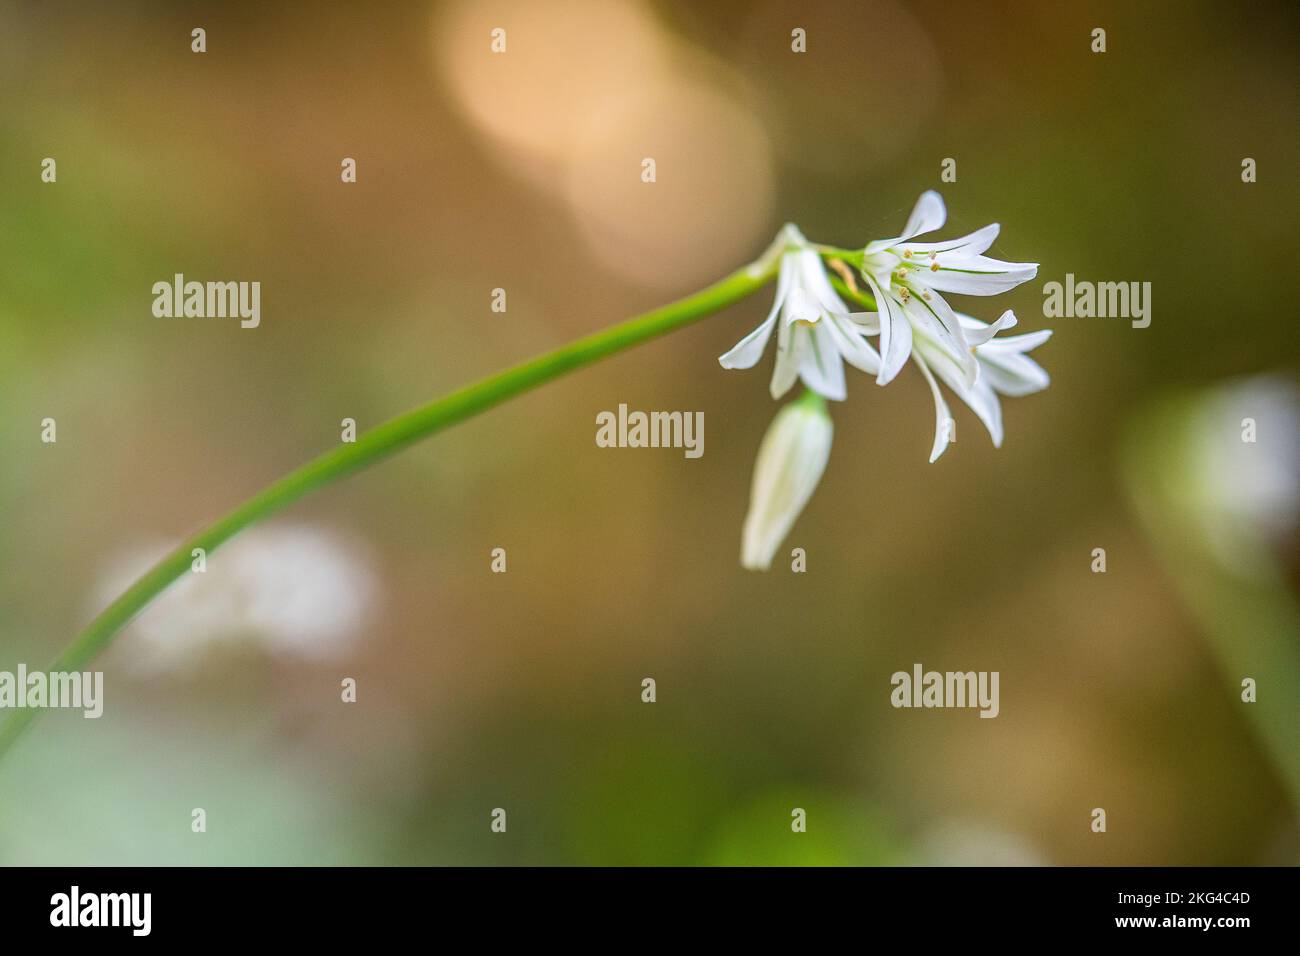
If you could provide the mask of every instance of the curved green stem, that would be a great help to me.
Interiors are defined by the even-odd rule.
[[[832,286],[843,299],[856,304],[872,312],[878,311],[878,306],[873,296],[854,288],[850,288],[842,279],[834,275],[829,276]]]
[[[684,326],[739,301],[768,283],[775,273],[776,260],[768,256],[695,293],[490,376],[394,418],[361,435],[355,443],[341,445],[284,476],[172,551],[90,622],[50,666],[50,671],[76,671],[97,655],[128,622],[191,568],[192,550],[200,547],[208,553],[243,529],[272,514],[303,495],[394,454],[409,445],[575,369]],[[14,710],[0,730],[0,756],[6,752],[39,711],[28,708]]]

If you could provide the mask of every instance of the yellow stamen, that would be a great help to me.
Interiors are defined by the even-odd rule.
[[[829,264],[841,277],[854,295],[860,294],[852,271],[843,260],[835,259],[830,259]]]

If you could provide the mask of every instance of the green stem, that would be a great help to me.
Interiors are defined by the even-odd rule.
[[[490,376],[390,420],[359,437],[355,443],[342,444],[278,480],[172,551],[90,622],[50,666],[51,671],[77,671],[94,658],[129,621],[190,569],[193,548],[210,552],[242,530],[271,515],[307,493],[390,456],[413,443],[578,368],[687,325],[735,303],[764,286],[775,274],[776,260],[769,256],[745,267],[698,292]],[[27,708],[14,710],[0,730],[0,757],[6,752],[39,711]]]
[[[823,259],[841,259],[854,268],[861,268],[865,257],[863,248],[848,250],[832,246],[819,244],[814,247]]]
[[[878,311],[878,306],[873,296],[851,288],[838,276],[833,274],[828,276],[836,292],[844,299],[854,303],[872,312]]]

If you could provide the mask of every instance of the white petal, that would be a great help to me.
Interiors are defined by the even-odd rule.
[[[994,359],[981,355],[980,359],[983,377],[996,392],[1012,397],[1019,397],[1042,391],[1050,385],[1050,378],[1047,372],[1033,360],[1023,355],[1012,356],[1007,359]]]
[[[807,240],[793,223],[786,223],[760,258],[751,264],[746,271],[751,275],[756,277],[763,275],[779,257],[783,256],[793,247],[804,247],[808,245]]]
[[[941,393],[936,380],[922,357],[915,353],[913,357],[930,387],[934,399],[936,412],[936,433],[929,460],[931,464],[939,458],[948,446],[954,425],[949,408]]]
[[[877,385],[887,385],[900,371],[912,349],[912,335],[911,328],[901,305],[890,296],[883,293],[874,280],[869,278],[869,283],[880,309],[881,330],[880,349],[882,360],[881,369],[877,377]]]
[[[922,343],[922,350],[925,359],[935,374],[977,414],[989,432],[995,446],[1000,447],[1003,437],[1003,431],[1000,402],[991,386],[982,378],[973,386],[966,386],[963,370],[945,351],[928,343]]]
[[[1051,330],[1040,330],[1036,332],[994,340],[980,347],[977,353],[990,385],[997,391],[1010,396],[1021,396],[1044,390],[1050,383],[1050,376],[1038,363],[1024,354],[1046,341],[1051,336]]]
[[[1051,337],[1053,330],[1045,329],[1013,336],[1005,336],[991,341],[982,347],[980,351],[989,351],[997,353],[1026,353],[1041,345]]]
[[[751,368],[761,357],[771,334],[777,316],[788,295],[795,271],[792,264],[788,266],[789,256],[782,259],[774,302],[766,320],[743,338],[730,350],[718,359],[723,368],[736,369]]]
[[[959,253],[972,256],[984,253],[996,239],[1000,231],[1000,225],[995,223],[984,227],[966,236],[947,241],[922,243],[908,242],[906,248],[914,252],[914,257],[927,256],[930,252],[941,253]]]
[[[922,329],[932,329],[955,362],[962,368],[967,385],[973,385],[978,376],[979,366],[968,345],[962,325],[957,315],[940,295],[935,291],[929,301],[918,295],[911,296],[909,300],[909,314],[915,316]]]
[[[846,315],[849,320],[863,332],[870,335],[880,334],[880,321],[878,312],[853,312]]]
[[[942,291],[973,295],[992,295],[1007,291],[1036,276],[1038,265],[1034,263],[1011,263],[980,256],[956,256],[937,260],[939,270],[926,269],[922,281],[931,288]]]
[[[800,281],[803,287],[818,303],[823,311],[846,313],[850,310],[835,290],[829,278],[820,255],[812,250],[806,250],[800,253]]]
[[[782,324],[791,325],[795,323],[815,324],[820,320],[823,310],[815,296],[801,284],[797,284],[791,289],[781,313]]]
[[[869,245],[865,251],[861,271],[862,277],[873,279],[883,287],[888,287],[891,283],[892,274],[904,260],[895,253],[883,250],[874,252]],[[883,242],[891,242],[894,240],[886,240]]]
[[[802,344],[800,338],[792,334],[792,328],[784,322],[778,323],[776,360],[770,385],[770,393],[774,399],[778,399],[786,393],[798,379],[799,371],[799,357],[798,350]]]
[[[957,313],[958,318],[965,331],[966,342],[971,346],[980,346],[989,341],[1000,331],[1011,328],[1017,324],[1017,320],[1012,310],[1007,310],[992,324],[988,324],[965,314]]]
[[[750,504],[744,523],[741,562],[749,570],[767,570],[777,550],[818,485],[829,457],[833,434],[833,425],[823,406],[800,400],[786,405],[777,415],[760,445],[751,486]]]
[[[857,368],[872,375],[878,374],[881,364],[880,356],[865,339],[862,328],[854,324],[849,315],[828,314],[824,320],[831,332],[840,353],[845,361]]]
[[[799,362],[799,372],[801,380],[811,389],[829,400],[842,401],[846,396],[844,370],[840,352],[830,330],[830,323],[828,319],[811,326],[795,326],[791,331],[796,338],[802,335],[807,338],[807,346],[801,346]]]
[[[725,369],[750,369],[761,357],[775,325],[777,305],[773,309],[765,321],[743,338],[730,350],[719,357],[719,362]]]
[[[1004,436],[1000,400],[991,385],[986,381],[980,381],[960,396],[977,415],[985,425],[991,437],[993,445],[1000,449]]]
[[[933,190],[927,190],[918,200],[909,218],[903,233],[895,242],[907,242],[916,236],[925,234],[943,227],[946,221],[946,209],[940,194]]]

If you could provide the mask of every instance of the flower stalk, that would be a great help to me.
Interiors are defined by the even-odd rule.
[[[176,547],[99,614],[80,633],[47,669],[53,671],[78,671],[104,649],[127,623],[191,569],[191,549],[202,548],[208,553],[244,529],[272,515],[304,495],[391,456],[414,443],[572,371],[695,322],[740,301],[769,283],[776,274],[776,260],[767,255],[697,292],[492,375],[396,417],[301,466],[254,495],[201,532]],[[13,710],[0,728],[0,757],[7,752],[40,710],[28,708]]]

